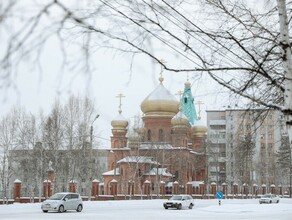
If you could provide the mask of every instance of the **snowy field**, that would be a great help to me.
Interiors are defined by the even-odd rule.
[[[37,219],[41,220],[52,219],[56,220],[73,219],[77,219],[120,220],[196,220],[223,220],[245,219],[252,220],[256,219],[273,220],[292,220],[292,199],[281,199],[280,204],[259,204],[257,199],[253,199],[239,200],[235,199],[223,200],[221,206],[218,205],[218,199],[212,200],[195,200],[195,205],[193,209],[177,210],[171,209],[165,210],[163,207],[163,202],[167,200],[146,200],[116,201],[108,201],[84,202],[84,208],[82,212],[78,213],[75,211],[68,211],[65,213],[44,213],[41,211],[39,203],[29,204],[0,205],[0,219],[4,220],[8,219],[27,220]]]

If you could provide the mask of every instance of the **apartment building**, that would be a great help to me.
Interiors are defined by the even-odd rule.
[[[276,153],[281,143],[281,138],[285,131],[285,124],[281,112],[273,110],[269,110],[255,109],[251,110],[241,109],[226,109],[224,110],[211,110],[207,111],[207,126],[208,130],[207,143],[208,165],[208,170],[209,182],[215,182],[220,185],[226,182],[230,187],[234,183],[243,184],[245,183],[250,185],[255,184],[261,185],[262,184],[281,184],[282,180],[279,178],[276,160]]]

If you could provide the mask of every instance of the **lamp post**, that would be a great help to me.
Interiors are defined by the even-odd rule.
[[[90,149],[89,160],[90,172],[89,185],[88,189],[89,187],[89,195],[88,199],[90,202],[91,198],[92,188],[92,184],[93,168],[92,157],[93,141],[93,124],[97,118],[99,118],[100,115],[98,113],[93,120],[90,127]]]

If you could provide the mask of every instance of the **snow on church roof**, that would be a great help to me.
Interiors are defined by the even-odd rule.
[[[154,162],[152,157],[136,156],[128,156],[118,161],[117,163],[143,163],[156,164],[160,164],[156,161],[155,160]]]
[[[167,143],[163,144],[164,143],[159,144],[151,143],[141,143],[140,145],[140,149],[173,149],[173,146],[172,145]]]
[[[172,177],[172,174],[167,171],[167,168],[154,168],[149,171],[150,172],[145,173],[145,176],[150,175],[157,175],[157,174],[159,175]]]
[[[174,95],[171,94],[170,91],[167,90],[163,85],[164,84],[160,84],[143,100],[170,100],[178,102],[177,101],[177,100]]]
[[[120,173],[119,168],[115,168],[117,169],[110,170],[106,172],[102,173],[102,175],[120,175]]]

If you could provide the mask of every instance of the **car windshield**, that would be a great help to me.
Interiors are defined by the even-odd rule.
[[[261,198],[271,198],[271,195],[265,195]]]
[[[174,196],[169,199],[171,200],[182,200],[182,196]]]
[[[48,199],[50,200],[61,200],[64,196],[66,194],[55,194]]]

